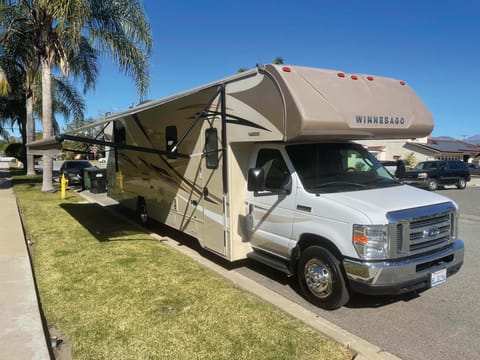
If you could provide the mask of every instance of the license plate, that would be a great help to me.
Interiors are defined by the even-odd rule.
[[[446,269],[442,269],[431,273],[431,287],[433,287],[441,284],[447,281],[447,271]]]

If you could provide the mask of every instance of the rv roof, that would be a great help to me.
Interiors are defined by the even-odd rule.
[[[266,65],[165,98],[146,102],[121,112],[106,116],[100,120],[85,127],[66,132],[66,134],[75,134],[83,130],[128,117],[136,113],[189,97],[196,97],[199,92],[202,98],[210,94],[215,95],[219,86],[234,83],[257,76],[263,77],[267,75],[275,81],[281,93],[285,116],[280,130],[283,134],[282,141],[293,141],[317,138],[357,139],[372,138],[412,138],[427,136],[433,130],[433,120],[428,110],[410,87],[403,81],[382,77],[358,74],[348,74],[338,71],[294,66]],[[46,146],[55,142],[53,138],[28,144],[30,148],[40,145]],[[260,109],[256,109],[261,113],[269,113]],[[262,91],[253,89],[250,91]]]
[[[405,82],[389,78],[358,74],[348,74],[338,71],[301,67],[270,65],[266,68],[279,79],[286,100],[295,106],[287,106],[286,127],[286,140],[316,136],[331,136],[339,138],[366,138],[370,137],[383,138],[410,138],[426,136],[433,130],[433,120],[430,113],[414,92]]]

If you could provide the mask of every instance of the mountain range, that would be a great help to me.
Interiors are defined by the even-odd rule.
[[[466,137],[463,139],[456,139],[452,137],[448,136],[437,136],[433,137],[436,139],[453,140],[460,140],[470,144],[479,145],[480,145],[480,134],[479,134],[471,136],[467,137]]]
[[[465,138],[465,142],[472,143],[470,144],[480,145],[480,134],[476,134],[478,135],[475,135]]]

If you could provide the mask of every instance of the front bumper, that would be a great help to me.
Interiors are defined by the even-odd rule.
[[[410,185],[418,187],[426,188],[428,185],[427,178],[419,178],[415,179],[411,178],[413,179],[401,179],[401,181],[403,184]]]
[[[430,287],[430,281],[431,273],[446,268],[448,277],[454,274],[459,270],[463,263],[464,253],[464,244],[462,240],[456,240],[452,245],[434,252],[412,258],[402,259],[393,261],[371,262],[365,262],[360,260],[350,259],[345,259],[343,263],[344,267],[351,289],[359,293],[375,295],[400,294],[423,289]]]

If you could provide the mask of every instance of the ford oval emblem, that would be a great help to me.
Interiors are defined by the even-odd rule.
[[[428,238],[434,237],[440,234],[440,229],[436,227],[435,227],[424,231],[423,234],[424,235],[423,237],[425,238],[430,237]]]

